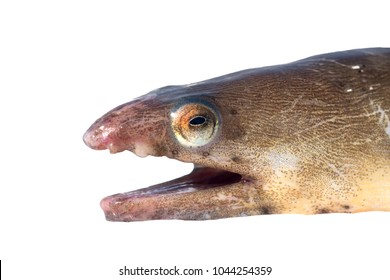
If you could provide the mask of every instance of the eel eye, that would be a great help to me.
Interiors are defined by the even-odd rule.
[[[171,123],[172,129],[177,140],[182,144],[186,146],[202,146],[208,144],[214,137],[218,129],[219,123],[218,116],[214,110],[208,106],[198,103],[189,103],[178,108],[171,113]]]

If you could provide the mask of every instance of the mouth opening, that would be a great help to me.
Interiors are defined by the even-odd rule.
[[[207,167],[196,166],[191,173],[173,180],[162,183],[145,188],[120,194],[123,198],[156,196],[159,195],[174,194],[198,191],[233,184],[241,181],[242,177],[240,174],[218,169]]]
[[[196,166],[191,173],[173,180],[141,189],[124,193],[117,194],[109,196],[103,199],[100,204],[105,214],[107,220],[112,221],[131,221],[157,219],[165,219],[182,216],[174,216],[177,214],[172,214],[169,209],[163,208],[157,210],[158,205],[157,201],[165,202],[170,200],[171,196],[191,194],[193,192],[201,192],[212,188],[225,187],[240,182],[251,182],[248,180],[244,179],[242,175],[228,171],[214,168],[206,167]],[[180,208],[180,205],[175,205]]]

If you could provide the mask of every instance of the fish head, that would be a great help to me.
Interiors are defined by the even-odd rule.
[[[254,185],[256,178],[251,174],[247,164],[243,164],[242,160],[245,146],[244,139],[245,133],[240,116],[234,108],[226,105],[226,98],[223,103],[218,97],[226,88],[220,88],[218,83],[205,83],[181,86],[171,86],[158,89],[127,103],[115,108],[98,119],[87,131],[84,136],[84,141],[90,148],[99,150],[108,149],[112,154],[128,150],[141,157],[149,156],[164,156],[185,162],[194,163],[195,168],[190,174],[171,181],[147,188],[126,193],[114,195],[103,199],[101,205],[108,220],[123,221],[158,219],[209,219],[251,214],[247,212],[264,212],[264,207],[256,208],[249,202],[257,192]]]

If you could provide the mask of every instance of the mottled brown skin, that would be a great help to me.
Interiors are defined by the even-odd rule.
[[[228,185],[194,191],[157,194],[145,194],[146,190],[112,196],[104,199],[101,204],[108,220],[125,221],[157,219],[213,219],[240,216],[279,213],[299,213],[308,214],[338,212],[356,212],[373,210],[390,211],[390,48],[376,48],[340,52],[316,56],[288,64],[242,71],[195,84],[162,88],[114,109],[95,122],[84,136],[84,140],[92,149],[108,149],[112,152],[130,150],[141,156],[165,156],[187,162],[193,162],[196,166],[207,167],[230,171],[241,175],[241,179]],[[208,144],[199,147],[185,146],[178,141],[171,127],[171,112],[180,105],[195,102],[209,105],[217,111],[220,121],[217,135]]]

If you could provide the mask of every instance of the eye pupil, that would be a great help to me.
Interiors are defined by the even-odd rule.
[[[206,118],[202,116],[197,116],[193,118],[189,121],[190,126],[191,125],[194,126],[198,126],[202,125],[206,122]]]

